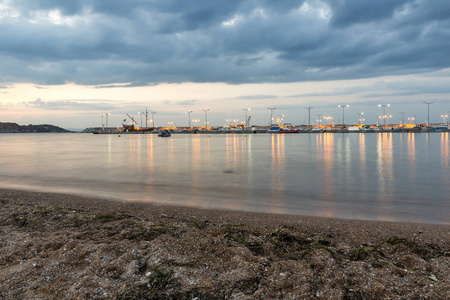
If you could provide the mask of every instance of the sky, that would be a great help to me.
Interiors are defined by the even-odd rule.
[[[450,114],[450,1],[446,0],[240,0],[70,0],[0,0],[0,122],[15,122],[21,124],[52,124],[66,128],[84,128],[104,125],[115,126],[129,122],[128,114],[140,124],[143,111],[154,111],[155,126],[187,126],[190,119],[203,127],[206,116],[211,126],[221,126],[244,120],[246,114],[251,117],[251,124],[268,125],[273,107],[273,117],[284,119],[281,123],[306,124],[328,123],[323,117],[332,117],[334,123],[357,124],[360,112],[364,123],[374,124],[383,113],[381,105],[390,104],[385,109],[386,115],[391,115],[390,123],[408,123],[414,117],[418,123],[427,123],[429,107],[431,123],[444,121],[441,115]],[[343,109],[337,105],[350,105]]]

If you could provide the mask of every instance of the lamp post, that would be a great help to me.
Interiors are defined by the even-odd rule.
[[[416,120],[415,119],[414,117],[408,117],[408,121],[412,123],[412,121]]]
[[[392,118],[392,115],[387,115],[386,117],[388,121],[388,126],[390,122],[390,118]]]
[[[385,111],[386,107],[388,107],[391,105],[389,104],[379,104],[378,107],[383,107],[383,117],[384,127],[386,124],[386,115]]]
[[[427,122],[427,126],[429,126],[429,119],[430,105],[434,103],[435,102],[424,102],[422,103],[427,104],[428,108],[428,113]]]
[[[365,114],[362,112],[357,112],[359,113],[355,113],[359,115],[358,119],[359,123],[360,126],[361,122],[361,115]]]
[[[247,108],[243,109],[245,112],[245,127],[247,128],[249,126],[248,121],[248,112],[250,109],[251,108]]]
[[[157,128],[156,127],[154,117],[154,115],[156,112],[157,111],[153,111],[149,112],[152,114],[152,121],[153,127]]]
[[[101,115],[102,121],[102,128],[104,128],[104,120],[103,122],[104,115]]]
[[[281,124],[282,123],[284,119],[284,115],[278,115],[277,122],[280,126]]]
[[[203,109],[203,110],[205,113],[205,131],[207,131],[208,122],[207,119],[207,112],[211,109]]]
[[[404,116],[405,112],[400,112],[398,113],[402,115],[402,126],[404,123]]]
[[[269,110],[271,110],[271,117],[269,122],[269,126],[271,126],[273,123],[273,115],[276,108],[277,107],[268,107]]]
[[[191,127],[191,119],[190,114],[194,111],[187,111],[188,117],[188,125],[190,129]]]
[[[440,116],[444,119],[443,120],[444,125],[446,122],[445,121],[448,116],[447,114],[446,115],[442,115]]]
[[[342,111],[343,119],[342,124],[345,125],[345,118],[344,111],[346,107],[349,107],[349,105],[338,105],[338,107],[342,107]]]
[[[106,119],[106,129],[108,126],[108,118],[110,114],[111,113],[105,113]]]
[[[316,114],[317,118],[318,117],[317,121],[320,128],[321,122],[321,118],[322,114]]]
[[[148,128],[148,110],[146,106],[145,117],[146,123],[145,124],[146,126],[144,127]]]
[[[309,106],[304,108],[307,109],[308,109],[308,128],[311,128],[310,116],[310,112],[313,107]]]
[[[140,122],[140,126],[142,129],[143,122],[142,124],[143,120],[142,121],[143,117],[143,114],[144,116],[145,112],[138,112],[138,115],[140,115],[140,120],[141,118]]]

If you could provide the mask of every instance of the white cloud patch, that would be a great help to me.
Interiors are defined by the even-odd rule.
[[[33,107],[48,110],[89,110],[108,111],[115,110],[120,106],[111,105],[111,101],[103,102],[79,101],[60,100],[58,101],[45,101],[38,97],[35,101],[24,102],[23,104],[29,107]]]
[[[251,100],[258,99],[271,99],[278,98],[278,96],[272,95],[250,95],[246,96],[241,96],[236,99],[240,99]]]

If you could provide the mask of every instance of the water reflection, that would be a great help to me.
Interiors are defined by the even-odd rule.
[[[322,135],[316,135],[317,155],[317,165],[322,176],[321,183],[319,184],[323,200],[317,202],[316,210],[318,215],[326,217],[327,216],[332,216],[334,210],[333,205],[334,201],[336,201],[334,193],[335,193],[335,185],[336,179],[334,165],[335,153],[340,151],[335,148],[336,147],[334,138],[335,138],[334,134],[329,133],[325,133]]]
[[[441,161],[442,165],[446,168],[449,168],[450,154],[450,147],[449,134],[448,132],[445,132],[441,133]]]
[[[379,133],[378,136],[377,159],[377,168],[379,185],[380,193],[380,199],[385,200],[387,195],[392,192],[392,188],[394,184],[393,167],[393,152],[392,133]]]
[[[369,185],[368,178],[368,173],[366,172],[367,168],[367,164],[366,159],[367,161],[366,146],[366,134],[364,133],[359,133],[358,147],[359,153],[358,158],[359,156],[359,177],[361,181],[359,197],[363,200],[367,201],[368,185]]]
[[[270,185],[270,195],[271,201],[269,202],[270,208],[270,212],[275,213],[283,213],[283,203],[282,203],[284,187],[284,151],[285,149],[284,144],[284,140],[285,136],[280,134],[271,134],[271,163],[270,176],[271,180]]]
[[[46,191],[53,191],[119,198],[136,201],[147,201],[195,206],[350,218],[445,223],[450,219],[448,195],[450,191],[449,144],[449,133],[432,133],[334,134],[330,133],[287,135],[276,134],[256,135],[175,135],[168,139],[159,138],[153,135],[124,135],[120,138],[114,135],[0,135],[0,187],[18,187]]]

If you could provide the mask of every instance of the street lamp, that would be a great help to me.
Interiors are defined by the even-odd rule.
[[[361,116],[362,115],[365,113],[361,112],[357,112],[359,113],[355,113],[359,115],[358,122],[359,120],[359,126],[361,123],[361,119],[362,121]]]
[[[108,118],[110,114],[111,113],[105,113],[106,117],[106,127],[108,127]]]
[[[347,107],[349,107],[349,105],[338,105],[338,107],[342,107],[343,120],[342,124],[345,125],[345,118],[343,117],[345,117],[344,113],[344,109]]]
[[[442,115],[440,116],[444,119],[443,120],[444,125],[446,122],[445,121],[448,116],[447,114],[446,115]]]
[[[402,115],[402,124],[404,124],[404,116],[405,112],[400,112],[398,113]]]
[[[104,120],[104,115],[101,115],[102,121],[102,128],[104,128],[104,123],[103,118]]]
[[[205,132],[207,129],[208,124],[207,117],[207,112],[211,109],[203,109],[203,110],[205,113]]]
[[[191,121],[195,124],[196,124],[201,121],[200,120],[200,119],[194,119]],[[195,125],[194,127],[196,127]]]
[[[311,126],[310,123],[311,125],[310,120],[310,112],[313,107],[309,106],[304,108],[307,109],[308,109],[308,128],[311,129]]]
[[[248,121],[248,112],[250,109],[251,108],[242,109],[245,111],[245,127],[247,128],[249,126]]]
[[[386,117],[388,121],[388,125],[390,122],[389,121],[391,117],[392,119],[392,115],[389,115],[387,116]]]
[[[277,122],[277,123],[281,125],[281,124],[283,121],[284,115],[278,115]]]
[[[323,114],[316,114],[317,118],[318,117],[317,121],[320,128],[321,119],[321,115]]]
[[[142,121],[143,115],[146,113],[144,112],[138,112],[138,116],[139,114],[141,119],[140,124],[141,129],[143,126],[142,125],[143,119]]]
[[[430,104],[432,104],[435,102],[424,102],[422,103],[427,104],[428,108],[428,112],[427,125],[429,125],[429,116],[430,108]]]
[[[152,111],[150,112],[152,115],[152,123],[154,128],[156,128],[154,117],[154,115],[156,112],[157,111]]]
[[[194,111],[187,111],[189,122],[188,121],[189,127],[190,129],[191,127],[191,119],[190,114]]]
[[[386,116],[385,109],[391,105],[389,104],[379,104],[378,107],[383,107],[383,115],[384,127],[386,124],[386,119],[385,121]]]
[[[268,107],[269,110],[271,110],[271,117],[269,122],[269,126],[271,126],[273,123],[273,115],[276,108],[277,107]]]

